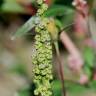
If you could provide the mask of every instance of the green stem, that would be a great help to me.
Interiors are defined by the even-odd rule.
[[[62,83],[62,96],[66,96],[66,92],[65,88],[64,84],[65,86],[64,81],[64,76],[63,71],[64,73],[63,68],[61,58],[59,50],[58,42],[56,42],[58,41],[54,42],[54,44],[57,56],[58,62],[59,62],[58,67],[59,68],[58,71],[60,72],[58,72],[60,76],[60,79]]]

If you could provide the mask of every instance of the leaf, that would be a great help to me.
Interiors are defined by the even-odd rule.
[[[69,95],[67,96],[82,96],[82,94],[85,94],[83,93],[87,91],[87,88],[85,86],[81,85],[68,81],[65,82],[65,87],[67,91],[67,92]]]
[[[36,1],[32,0],[31,1],[29,0],[17,0],[19,1],[15,0],[3,0],[4,4],[3,2],[2,6],[0,6],[1,11],[0,9],[0,11],[10,13],[8,12],[13,13],[26,13],[28,11],[24,9],[27,9],[23,6],[22,5],[24,2],[26,5],[27,2],[31,3],[32,1],[32,3]],[[22,2],[22,4],[19,3]],[[1,3],[1,0],[0,1]]]
[[[34,16],[32,16],[21,28],[17,30],[17,31],[12,37],[12,39],[23,36],[25,34],[33,28],[35,27],[35,21],[36,17]]]
[[[91,88],[96,90],[96,79],[94,82],[93,80],[90,84],[90,86]]]
[[[92,75],[92,72],[90,68],[89,67],[85,65],[84,67],[84,71],[85,73],[88,77],[89,79]]]
[[[61,5],[54,5],[48,9],[49,10],[45,12],[44,16],[48,17],[53,16],[62,15],[66,15],[74,12],[73,11],[71,8]]]
[[[16,63],[15,65],[11,67],[9,71],[13,73],[14,73],[25,76],[26,74],[26,66],[25,66],[22,64],[20,64]]]
[[[18,96],[29,96],[30,94],[30,90],[29,92],[30,88],[29,86],[24,86],[20,91],[19,89]]]
[[[55,19],[55,22],[58,28],[61,29],[63,28],[61,21],[57,19]]]
[[[59,80],[54,80],[53,84],[52,82],[52,87],[54,96],[61,96],[61,86],[62,86]]]
[[[94,61],[94,56],[92,48],[86,47],[84,51],[84,56],[85,62],[89,67],[93,67],[93,62],[94,64],[93,59]]]
[[[10,3],[6,3],[2,4],[1,9],[2,12],[8,12],[17,13],[17,12],[21,13],[25,13],[25,12],[24,8],[17,3],[11,2]]]

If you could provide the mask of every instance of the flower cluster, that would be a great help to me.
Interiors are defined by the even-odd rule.
[[[37,15],[39,16],[43,15],[44,12],[48,9],[48,5],[46,4],[45,3],[46,0],[37,0],[38,6],[39,4],[39,9],[37,11]]]
[[[88,3],[84,0],[74,0],[72,3],[73,6],[82,5],[86,5]]]
[[[51,39],[49,33],[47,29],[48,19],[44,17],[42,19],[42,16],[45,11],[46,9],[47,11],[47,6],[48,5],[44,4],[44,0],[37,0],[37,2],[39,5],[40,9],[38,9],[37,14],[38,17],[36,21],[36,27],[35,29],[37,33],[35,37],[36,42],[35,43],[36,53],[34,57],[33,58],[33,62],[32,62],[34,65],[34,70],[33,68],[34,76],[34,82],[36,86],[36,88],[34,92],[35,96],[52,96],[51,81],[53,77],[52,74],[52,47],[50,41]]]
[[[80,13],[85,17],[88,16],[89,11],[88,8],[89,10],[88,4],[86,0],[73,0],[72,4],[78,11]]]

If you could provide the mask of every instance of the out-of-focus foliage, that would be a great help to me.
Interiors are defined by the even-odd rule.
[[[88,47],[86,47],[84,51],[84,53],[85,63],[88,64],[89,67],[93,67],[94,60],[94,56],[93,49]]]
[[[67,6],[57,4],[53,4],[55,5],[51,5],[53,6],[49,8],[48,11],[45,12],[45,16],[49,17],[52,16],[54,17],[59,16],[69,15],[73,12],[72,8],[67,7]]]
[[[15,1],[17,0],[3,0],[3,2],[0,9],[2,13],[3,12],[7,12],[7,13],[9,12],[12,13],[10,12],[15,13],[19,12],[20,13],[24,13],[25,11],[23,7],[19,4]]]
[[[56,3],[59,4],[64,5],[71,6],[73,5],[71,5],[73,0],[56,0]]]
[[[65,86],[66,89],[69,95],[70,96],[78,96],[76,95],[81,96],[82,96],[83,92],[84,93],[86,94],[88,91],[93,92],[96,90],[96,81],[91,82],[89,85],[83,86],[80,85],[69,81],[70,82],[66,81]],[[53,88],[54,96],[60,96],[61,92],[61,86],[60,81],[56,80],[58,81],[54,81],[53,86]],[[85,96],[84,94],[83,96]]]
[[[58,80],[55,81],[52,83],[54,96],[61,96],[61,85],[60,81],[56,81]]]
[[[13,68],[10,68],[10,72],[13,73],[19,74],[20,75],[24,75],[25,77],[26,73],[26,66],[25,68],[24,64],[15,64],[15,65],[11,67]]]
[[[22,88],[24,89],[19,90],[18,95],[21,96],[29,96],[30,95],[29,92],[29,87],[28,86],[26,87]]]

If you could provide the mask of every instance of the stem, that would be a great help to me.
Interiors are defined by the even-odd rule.
[[[60,35],[60,39],[62,42],[64,46],[65,46],[69,53],[73,55],[73,56],[77,56],[80,57],[80,53],[78,49],[68,36],[63,30]]]
[[[59,64],[58,65],[59,71],[60,79],[62,83],[62,96],[66,96],[66,93],[64,81],[64,76],[63,71],[64,73],[62,63],[60,56],[61,58],[60,54],[58,44],[57,42],[54,42],[55,49],[56,51],[57,57]]]

